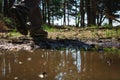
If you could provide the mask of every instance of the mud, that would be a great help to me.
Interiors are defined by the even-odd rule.
[[[43,49],[62,49],[70,47],[82,48],[86,50],[88,50],[88,49],[97,47],[98,48],[109,48],[107,47],[112,48],[110,47],[120,48],[120,41],[117,39],[66,39],[68,38],[64,39],[50,39],[48,38],[44,39],[40,39],[36,41],[34,39],[26,37],[20,37],[16,38],[7,39],[3,38],[3,40],[1,37],[0,42],[0,49],[3,50],[17,51],[21,50],[34,51],[36,49],[40,49],[38,48]]]

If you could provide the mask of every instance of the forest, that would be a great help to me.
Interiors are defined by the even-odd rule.
[[[37,4],[39,0],[4,0],[0,0],[0,80],[120,80],[120,0],[41,0],[39,4]],[[30,7],[35,1],[36,3],[34,6]],[[16,4],[20,6],[16,6]],[[14,11],[13,13],[12,15],[12,11]],[[23,6],[22,4],[23,1]],[[25,2],[26,1],[26,5]]]
[[[120,0],[41,0],[40,6],[43,20],[44,23],[50,24],[54,25],[55,20],[59,20],[61,21],[61,25],[70,25],[70,20],[73,19],[76,27],[84,27],[89,26],[89,27],[93,25],[96,26],[101,26],[106,19],[108,21],[107,24],[112,25],[114,22],[115,21],[119,23],[120,23],[120,19],[119,21],[120,15],[119,13],[120,9]],[[11,8],[14,3],[18,3],[20,1],[18,0],[0,0],[0,13],[4,14],[4,17],[10,17],[9,9]]]

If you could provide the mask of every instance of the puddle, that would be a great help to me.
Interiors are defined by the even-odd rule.
[[[81,51],[77,49],[71,48],[69,48],[65,50],[58,50],[60,51],[54,50],[50,50],[40,49],[33,52],[22,51],[16,52],[1,52],[0,50],[0,80],[120,80],[120,54],[105,53],[101,53],[89,51]]]

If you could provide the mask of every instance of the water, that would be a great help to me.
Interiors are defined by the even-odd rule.
[[[0,52],[0,80],[120,80],[120,54],[116,54],[108,53],[100,52],[102,53],[97,52],[85,51],[81,51],[77,49],[71,48],[69,48],[65,50],[58,50],[60,51],[52,50],[48,50],[40,49],[33,52],[22,51],[16,52]]]

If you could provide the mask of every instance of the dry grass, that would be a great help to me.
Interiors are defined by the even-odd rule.
[[[84,29],[77,28],[79,29],[74,29],[66,31],[62,30],[64,31],[58,31],[58,30],[55,32],[48,32],[49,36],[48,34],[48,37],[53,39],[60,38],[64,39],[67,38],[72,39],[70,38],[74,39],[72,38],[83,39],[89,39],[98,38],[96,39],[102,38],[106,38],[110,37],[113,38],[111,37],[118,38],[120,37],[120,35],[117,33],[120,31],[116,32],[115,30],[111,30],[103,29],[104,30],[98,29],[89,30],[87,29],[88,30]]]

